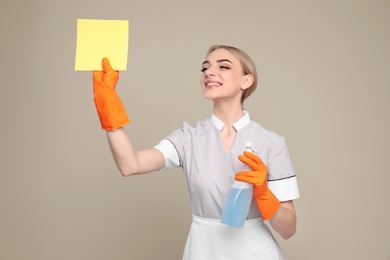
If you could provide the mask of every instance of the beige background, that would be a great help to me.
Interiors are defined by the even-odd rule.
[[[191,215],[183,176],[179,170],[127,178],[121,177],[110,155],[104,132],[100,128],[92,97],[91,72],[74,72],[76,24],[78,18],[130,20],[129,69],[121,74],[118,90],[133,123],[126,128],[138,149],[150,148],[185,121],[193,123],[211,114],[211,104],[203,99],[199,85],[200,68],[207,48],[213,44],[229,44],[242,48],[250,54],[257,64],[260,76],[260,87],[245,105],[252,118],[287,138],[289,148],[299,180],[301,197],[296,203],[298,215],[298,232],[288,241],[279,240],[288,259],[390,259],[389,147],[390,71],[390,1],[248,1],[187,1],[183,0],[153,1],[116,0],[108,1],[44,1],[0,0],[1,139],[0,190],[0,260],[89,259],[180,259],[191,220]]]

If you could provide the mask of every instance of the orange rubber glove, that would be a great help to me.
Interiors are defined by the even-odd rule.
[[[244,151],[244,155],[239,155],[238,157],[240,161],[250,166],[254,171],[246,171],[240,172],[236,174],[235,179],[239,181],[244,181],[250,183],[254,185],[253,191],[253,195],[260,211],[262,216],[263,220],[268,220],[279,210],[280,202],[268,187],[267,184],[267,167],[258,156],[248,151]]]
[[[119,78],[119,72],[113,70],[107,58],[103,58],[102,63],[103,71],[93,71],[93,84],[94,100],[95,104],[101,124],[102,128],[105,130],[114,130],[123,126],[130,123],[124,107],[117,93],[115,92],[116,84]]]

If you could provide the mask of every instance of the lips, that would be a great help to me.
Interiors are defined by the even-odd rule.
[[[214,81],[206,81],[205,86],[205,87],[209,89],[212,88],[220,87],[222,84],[222,83]]]

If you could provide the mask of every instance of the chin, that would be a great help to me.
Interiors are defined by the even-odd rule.
[[[203,95],[206,100],[208,100],[215,101],[213,100],[217,98],[209,95]]]

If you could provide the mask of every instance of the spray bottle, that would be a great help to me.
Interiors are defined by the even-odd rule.
[[[235,181],[232,186],[227,199],[222,213],[222,217],[221,222],[227,225],[238,228],[242,228],[247,218],[253,195],[253,185],[249,183],[241,181]],[[246,151],[254,153],[256,152],[253,148],[253,144],[250,142],[246,142]],[[243,163],[243,171],[247,170],[249,171],[253,170],[247,165]]]

